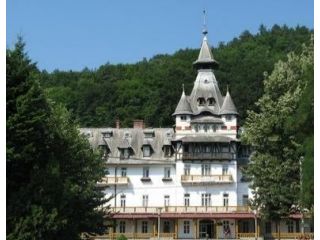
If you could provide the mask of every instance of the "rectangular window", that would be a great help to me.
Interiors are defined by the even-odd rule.
[[[121,195],[120,201],[120,205],[121,207],[125,207],[126,203],[126,195]]]
[[[129,154],[129,149],[127,148],[123,149],[120,149],[120,159],[129,159],[130,153]]]
[[[243,221],[242,224],[242,232],[245,233],[249,233],[249,222],[247,221]]]
[[[270,234],[272,230],[272,227],[271,222],[266,222],[265,225],[265,230],[266,234]]]
[[[190,232],[190,221],[184,221],[183,229],[185,230],[183,230],[184,234],[189,234]]]
[[[170,196],[169,195],[165,195],[164,198],[164,206],[169,206],[170,202]]]
[[[120,221],[119,226],[119,232],[121,233],[125,233],[126,231],[125,230],[126,226],[125,221]]]
[[[168,221],[164,221],[163,228],[163,232],[165,233],[169,233],[170,231],[170,222]]]
[[[151,150],[149,145],[144,145],[143,148],[143,157],[150,157],[151,155]]]
[[[289,233],[293,233],[294,227],[293,228],[294,225],[292,220],[289,220],[288,223],[288,231]]]
[[[126,177],[127,175],[127,168],[121,168],[121,175],[122,177]]]
[[[185,165],[184,168],[184,175],[188,175],[189,177],[190,173],[190,165]]]
[[[148,233],[148,222],[146,221],[142,221],[142,233]]]
[[[143,167],[143,178],[149,178],[149,167]]]
[[[188,193],[184,194],[184,206],[188,207],[189,205],[190,207],[190,195],[191,194]]]
[[[248,206],[249,200],[248,199],[248,195],[243,195],[242,200],[243,207],[244,206]]]
[[[227,175],[228,173],[228,165],[223,165],[222,170],[222,175]]]
[[[227,193],[223,194],[223,206],[225,206],[225,207],[229,205],[229,194],[225,194]]]
[[[206,194],[202,194],[202,199],[201,203],[202,201],[202,206],[211,206],[211,194],[205,193]]]
[[[170,171],[170,167],[165,167],[164,170],[164,178],[171,178],[171,174],[170,173],[171,169]]]
[[[148,195],[143,195],[142,198],[142,206],[144,207],[148,207]]]
[[[170,157],[171,155],[171,146],[170,145],[166,145],[165,147],[164,145],[164,153],[165,157]]]
[[[180,117],[181,121],[186,121],[187,120],[187,116],[185,115],[181,115]]]
[[[226,121],[228,122],[232,121],[232,116],[230,115],[226,115]]]
[[[202,171],[202,176],[206,176],[210,175],[211,169],[209,164],[202,164],[201,167],[202,169],[201,173]]]

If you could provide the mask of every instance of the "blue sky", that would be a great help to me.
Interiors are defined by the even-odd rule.
[[[207,23],[211,45],[216,46],[219,41],[228,42],[245,30],[256,33],[261,23],[269,27],[275,24],[292,26],[303,25],[313,29],[313,1],[299,0],[210,0],[163,0],[159,1],[145,0],[96,0],[92,1],[84,0],[71,1],[65,0],[57,0],[53,1],[45,0],[8,0],[7,5],[7,47],[11,47],[16,40],[18,34],[22,35],[27,44],[27,51],[32,60],[37,62],[39,68],[51,71],[55,69],[66,70],[80,70],[86,67],[93,69],[108,62],[113,63],[134,63],[144,58],[148,58],[160,53],[173,53],[182,48],[199,48],[201,41],[202,19],[202,9],[207,9]]]

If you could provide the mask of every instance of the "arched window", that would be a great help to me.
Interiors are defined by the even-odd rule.
[[[216,102],[214,98],[212,97],[208,98],[207,102],[208,100],[208,105],[210,106],[214,106]]]
[[[197,99],[199,100],[197,100],[198,102],[199,107],[200,106],[204,106],[206,101],[204,100],[206,99],[201,97]]]

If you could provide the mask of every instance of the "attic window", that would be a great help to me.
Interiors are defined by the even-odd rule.
[[[171,135],[172,137],[171,132],[167,132],[166,135],[167,137],[171,137]]]
[[[126,132],[125,134],[125,138],[127,138],[131,137],[129,132]]]
[[[143,148],[143,157],[150,157],[151,155],[151,147],[148,145],[144,145]]]
[[[148,130],[144,130],[144,137],[147,138],[153,138],[155,135],[154,130],[150,129]]]
[[[198,98],[197,102],[198,100],[198,105],[200,106],[204,106],[206,101],[205,100],[205,99],[201,97],[202,98]]]
[[[111,131],[103,131],[105,132],[101,132],[101,133],[104,139],[105,138],[111,138],[113,136],[113,132]]]
[[[172,147],[171,149],[171,145],[165,145],[163,149],[164,151],[164,156],[167,157],[171,157],[172,153],[171,152]]]
[[[207,83],[210,82],[206,79],[205,78],[204,83]]]
[[[214,106],[215,104],[215,100],[212,96],[211,98],[208,98],[208,105],[210,106]]]
[[[120,159],[129,159],[130,155],[130,153],[129,148],[123,148],[125,149],[120,149]]]

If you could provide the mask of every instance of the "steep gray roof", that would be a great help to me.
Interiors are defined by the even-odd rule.
[[[173,115],[184,114],[192,114],[192,110],[188,101],[187,96],[186,96],[184,91],[183,90],[181,97],[177,106],[174,113],[171,115],[175,116]]]
[[[229,95],[229,91],[227,91],[227,93],[224,99],[223,105],[222,106],[220,112],[221,115],[226,114],[238,114],[237,110],[233,101],[230,94]]]
[[[161,163],[166,162],[170,163],[174,162],[174,157],[169,158],[164,156],[163,146],[170,144],[171,146],[171,141],[174,135],[174,132],[172,128],[155,128],[151,129],[129,128],[81,128],[80,132],[84,134],[88,139],[93,148],[97,148],[103,143],[109,147],[110,153],[107,162],[110,163],[117,163],[122,162],[120,163],[137,164]],[[130,148],[133,150],[130,158],[126,160],[120,160],[120,148]],[[151,157],[143,157],[142,146],[145,144],[150,145],[153,150]],[[102,133],[106,131],[113,131],[112,137],[103,137]],[[145,132],[151,132],[154,131],[154,137],[150,138],[145,138]]]
[[[193,63],[195,67],[200,68],[213,68],[218,65],[218,63],[213,57],[213,55],[210,47],[208,43],[207,37],[206,34],[203,38],[202,44],[201,47],[199,54],[198,59]]]
[[[212,69],[200,69],[198,73],[197,77],[194,83],[194,86],[190,95],[189,99],[188,99],[194,116],[206,111],[211,113],[215,115],[218,115],[223,102],[223,99],[220,91],[215,77]],[[199,106],[198,101],[199,98],[203,98],[206,100],[206,104],[203,106]],[[207,100],[210,98],[214,98],[215,102],[216,102],[213,106],[209,106]]]

